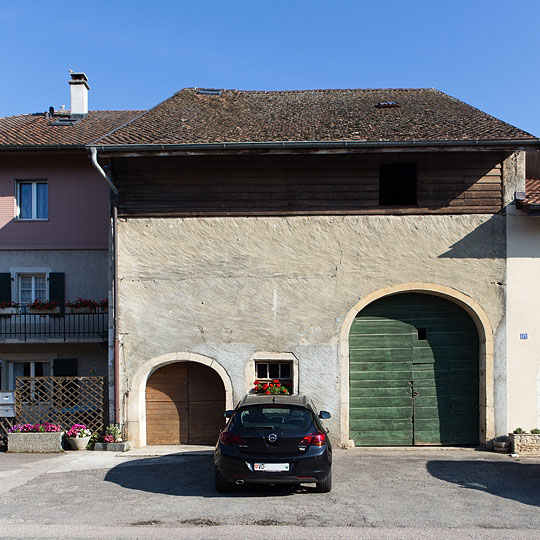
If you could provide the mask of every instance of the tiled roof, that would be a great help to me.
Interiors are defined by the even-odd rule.
[[[540,178],[533,177],[529,177],[526,181],[526,200],[521,202],[521,206],[527,207],[536,206],[540,205]]]
[[[20,115],[0,118],[0,147],[25,146],[84,146],[140,115],[144,111],[90,111],[87,117],[72,125],[52,125],[61,118],[70,118],[64,113],[56,113],[54,117],[48,118],[43,113]]]
[[[133,121],[95,143],[102,145],[151,144],[186,144],[236,142],[330,141],[405,142],[413,140],[424,141],[532,139],[531,135],[435,89],[364,89],[285,91],[247,91],[227,90],[211,95],[192,88],[182,90]]]

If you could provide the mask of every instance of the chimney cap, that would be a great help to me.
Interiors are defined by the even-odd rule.
[[[88,78],[84,72],[75,72],[71,70],[69,70],[71,76],[71,80],[69,82],[70,85],[85,85],[87,89],[91,89],[90,88],[88,84]]]

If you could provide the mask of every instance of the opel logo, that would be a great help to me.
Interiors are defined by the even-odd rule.
[[[270,433],[268,436],[268,441],[272,443],[275,443],[277,441],[278,437],[276,433]]]

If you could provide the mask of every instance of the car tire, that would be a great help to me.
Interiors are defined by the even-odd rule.
[[[218,493],[226,493],[231,492],[233,488],[233,484],[225,481],[222,479],[217,470],[215,470],[215,488]]]
[[[327,493],[331,491],[332,483],[332,474],[331,469],[328,475],[324,481],[318,482],[316,484],[316,492],[321,493]]]

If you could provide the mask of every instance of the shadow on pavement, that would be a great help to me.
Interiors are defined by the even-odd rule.
[[[457,484],[464,488],[480,491],[533,506],[540,506],[540,463],[530,463],[491,461],[444,461],[429,461],[426,466],[428,472],[434,477],[450,483]]]
[[[154,493],[182,496],[193,496],[213,498],[231,497],[266,497],[276,495],[282,496],[305,492],[315,492],[315,488],[283,485],[249,485],[236,487],[230,494],[218,494],[214,487],[214,473],[213,456],[189,456],[172,454],[158,457],[139,459],[122,463],[109,470],[105,477],[105,481],[113,483],[125,488]]]

